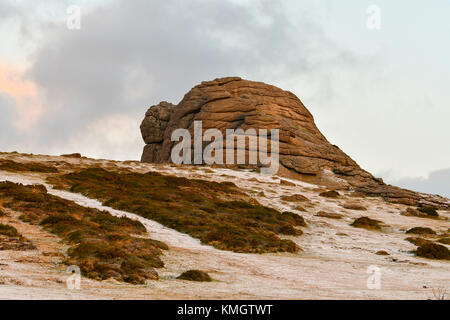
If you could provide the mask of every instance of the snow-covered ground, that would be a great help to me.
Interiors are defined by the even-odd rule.
[[[302,215],[309,226],[303,228],[304,234],[297,237],[286,237],[296,242],[303,250],[296,254],[281,253],[273,254],[242,254],[219,250],[202,244],[196,239],[136,215],[103,206],[97,201],[78,194],[53,189],[44,182],[45,178],[38,174],[19,174],[0,171],[0,179],[27,184],[44,183],[50,193],[75,202],[83,206],[97,208],[118,216],[124,215],[142,222],[147,229],[151,238],[165,242],[171,248],[162,256],[165,267],[157,270],[161,277],[159,281],[150,281],[144,286],[136,286],[110,281],[94,281],[82,278],[81,290],[68,290],[65,284],[66,275],[63,266],[53,263],[28,262],[20,257],[28,254],[39,261],[45,236],[58,244],[54,236],[47,235],[36,226],[21,226],[26,235],[37,244],[39,252],[0,252],[0,277],[6,277],[5,285],[0,285],[0,298],[93,299],[261,299],[422,299],[433,298],[432,289],[445,287],[450,293],[450,262],[418,258],[409,252],[416,247],[403,239],[407,237],[405,230],[416,226],[429,227],[443,235],[450,227],[450,213],[441,211],[442,220],[426,219],[399,215],[407,206],[390,204],[378,198],[353,198],[345,193],[339,200],[319,197],[319,187],[294,180],[284,179],[294,182],[296,186],[280,185],[280,178],[263,176],[257,173],[237,170],[210,168],[191,170],[193,168],[134,163],[123,163],[104,160],[90,160],[40,156],[34,156],[33,161],[64,161],[77,165],[101,164],[111,168],[123,167],[140,172],[152,170],[167,174],[218,181],[232,181],[245,190],[262,204],[284,211],[288,210]],[[209,283],[198,283],[173,279],[187,269],[200,269],[208,272],[216,281]],[[351,227],[350,223],[359,216],[365,216],[382,221],[386,224],[382,231],[372,231]],[[367,269],[372,266],[380,270],[380,289],[368,289],[367,280],[371,275]],[[280,196],[300,193],[311,201],[299,203],[283,202]],[[357,201],[368,209],[367,211],[344,210],[339,204]],[[316,212],[323,211],[343,214],[343,219],[338,220],[315,216]],[[30,157],[16,155],[14,160],[28,161]],[[378,250],[388,251],[388,256],[375,255]],[[297,205],[303,206],[307,212],[295,211]]]

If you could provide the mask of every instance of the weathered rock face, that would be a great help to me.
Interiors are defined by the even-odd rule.
[[[264,83],[249,81],[236,77],[228,77],[200,83],[188,92],[177,106],[164,102],[150,108],[147,112],[141,126],[142,135],[146,144],[141,161],[146,162],[170,162],[171,149],[177,143],[171,141],[172,132],[178,128],[188,129],[193,137],[194,121],[201,119],[204,131],[212,128],[221,130],[225,137],[225,129],[279,129],[279,149],[280,169],[278,174],[336,188],[352,188],[369,194],[380,195],[392,201],[415,204],[425,199],[417,193],[386,185],[379,179],[375,178],[369,173],[360,168],[357,163],[336,146],[329,143],[317,128],[312,115],[298,98],[292,93]]]
[[[169,160],[166,158],[160,158],[161,154],[161,147],[163,142],[166,129],[172,113],[175,106],[173,104],[163,101],[160,104],[153,106],[146,112],[145,117],[140,127],[142,135],[146,144],[141,161],[146,162],[160,162]]]

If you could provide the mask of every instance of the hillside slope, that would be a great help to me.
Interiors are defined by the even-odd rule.
[[[145,145],[142,156],[142,161],[152,163],[171,163],[171,151],[176,143],[171,138],[173,132],[178,129],[187,129],[194,138],[194,123],[200,120],[202,124],[202,133],[209,129],[219,129],[224,137],[227,129],[262,130],[279,129],[279,160],[280,164],[279,175],[342,190],[351,189],[370,195],[382,197],[389,202],[413,205],[432,205],[446,210],[450,209],[447,200],[437,195],[430,195],[416,192],[385,184],[382,179],[375,177],[370,173],[363,169],[337,146],[330,143],[318,129],[312,115],[297,96],[290,92],[265,83],[246,80],[236,77],[228,77],[203,82],[191,89],[177,105],[166,102],[162,102],[149,108],[141,125],[141,132]],[[244,148],[248,158],[249,147],[247,143]],[[238,149],[237,143],[233,148]]]
[[[263,176],[252,170],[152,164],[79,158],[1,153],[0,162],[7,160],[25,165],[23,169],[3,167],[0,171],[0,181],[28,184],[43,184],[49,193],[84,207],[104,210],[114,216],[125,216],[141,223],[147,230],[147,237],[164,243],[169,247],[159,255],[165,266],[157,269],[159,278],[138,286],[111,279],[100,281],[82,277],[80,290],[69,290],[66,285],[68,267],[65,263],[68,246],[59,238],[40,226],[27,223],[18,218],[22,214],[1,204],[0,223],[13,225],[26,238],[32,242],[36,249],[24,251],[0,250],[0,298],[127,299],[313,299],[433,299],[433,289],[445,287],[449,290],[450,261],[444,256],[419,257],[416,250],[421,247],[425,249],[430,243],[449,249],[445,242],[450,236],[450,211],[438,210],[436,216],[417,210],[417,207],[387,202],[382,197],[372,197],[350,190],[338,190],[338,196],[325,187],[277,176],[271,177]],[[119,174],[156,172],[160,174],[208,181],[234,183],[245,196],[243,200],[272,208],[280,212],[288,211],[302,217],[306,224],[298,235],[279,235],[283,239],[290,240],[300,248],[296,253],[244,253],[221,250],[205,244],[193,233],[189,235],[164,225],[165,221],[157,222],[135,213],[112,208],[96,199],[66,190],[55,189],[51,178],[74,172],[80,172],[89,168],[98,168]],[[195,282],[175,279],[183,272],[190,269],[198,269],[208,272],[214,282]],[[380,270],[380,289],[370,290],[366,284],[374,266]],[[31,164],[54,168],[57,172],[27,171]],[[361,224],[361,217],[369,217],[369,224]],[[425,228],[413,231],[423,234],[413,234],[410,230],[416,227]],[[422,233],[429,228],[435,233]]]

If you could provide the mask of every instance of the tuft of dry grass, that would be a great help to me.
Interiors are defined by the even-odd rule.
[[[178,275],[177,279],[184,280],[192,281],[205,282],[211,282],[212,280],[208,273],[205,272],[200,270],[190,270],[183,272],[179,277]]]
[[[17,229],[12,226],[0,223],[0,250],[14,250],[18,251],[33,250],[37,248],[27,239],[20,234]]]
[[[428,240],[418,237],[409,237],[405,239],[405,240],[417,246],[421,246],[425,244],[432,243],[432,241]]]
[[[380,226],[381,221],[376,220],[366,217],[362,217],[355,219],[355,221],[350,225],[357,228],[362,228],[372,230],[380,230],[381,228],[381,224]]]
[[[430,228],[426,227],[415,227],[406,231],[407,234],[421,234],[435,235],[436,233],[435,231]]]
[[[300,194],[292,194],[294,195],[285,196],[281,196],[281,200],[291,202],[303,202],[308,201],[310,200],[306,197]]]
[[[9,237],[21,237],[20,233],[17,230],[17,229],[12,226],[3,224],[0,223],[0,235],[6,236]]]
[[[286,180],[282,179],[280,179],[280,185],[287,186],[296,186],[296,184]]]
[[[450,237],[444,237],[446,238],[441,238],[437,241],[440,243],[441,243],[445,244],[450,245]]]
[[[418,208],[418,212],[419,211],[426,214],[427,215],[433,217],[438,217],[439,215],[436,209],[436,208],[428,206],[419,206]]]
[[[333,219],[342,219],[343,216],[340,214],[331,212],[319,211],[315,216],[328,218]]]
[[[450,250],[446,247],[442,245],[431,242],[423,244],[422,245],[418,247],[416,252],[417,256],[423,257],[431,259],[439,259],[450,260]]]
[[[334,190],[329,190],[331,191],[325,191],[320,193],[319,196],[329,198],[338,198],[340,196],[339,192],[338,192]]]
[[[346,209],[353,210],[366,211],[367,209],[367,208],[357,203],[345,203],[341,206]]]

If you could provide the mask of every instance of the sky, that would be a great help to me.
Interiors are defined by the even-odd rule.
[[[450,62],[449,20],[450,2],[446,0],[421,1],[353,0],[278,1],[270,0],[169,0],[165,1],[141,0],[49,0],[45,1],[0,0],[0,150],[45,154],[58,154],[76,152],[92,157],[122,160],[139,159],[144,145],[138,129],[147,108],[164,100],[177,104],[186,92],[202,81],[225,76],[235,76],[276,85],[297,95],[314,116],[317,126],[330,142],[337,145],[368,171],[390,183],[420,191],[450,196],[450,105]],[[69,28],[73,19],[73,5],[80,9],[80,28]]]

